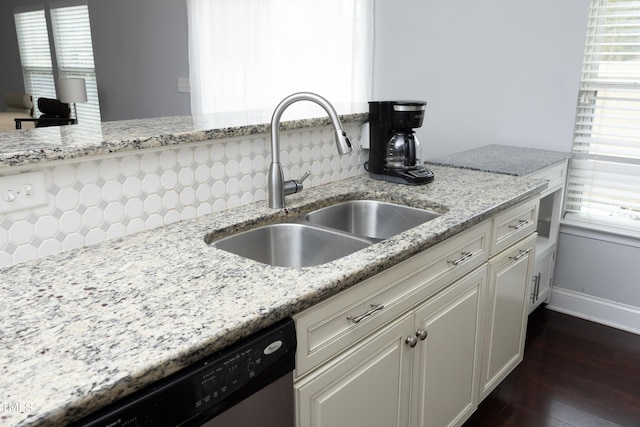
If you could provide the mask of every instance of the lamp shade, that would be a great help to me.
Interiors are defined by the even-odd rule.
[[[58,84],[60,101],[64,103],[78,103],[87,102],[87,96],[85,82],[84,78],[63,78],[58,80]]]

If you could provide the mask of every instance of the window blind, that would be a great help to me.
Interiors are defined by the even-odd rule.
[[[640,1],[630,0],[591,0],[590,10],[573,145],[573,156],[569,173],[565,198],[565,218],[605,226],[611,226],[631,231],[640,231]]]
[[[51,17],[58,72],[59,78],[84,78],[87,94],[87,102],[76,105],[79,122],[100,122],[100,112],[92,42],[88,8],[86,4],[74,6],[64,7],[51,7]]]
[[[33,96],[35,107],[34,115],[38,117],[37,99],[41,97],[49,97],[54,98],[56,94],[46,21],[44,8],[26,11],[15,11],[14,17],[24,80],[25,92]]]

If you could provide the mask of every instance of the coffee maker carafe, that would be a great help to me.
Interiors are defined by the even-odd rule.
[[[412,185],[426,184],[434,179],[433,173],[422,165],[420,145],[413,129],[422,126],[426,105],[425,101],[377,101],[369,103],[370,141],[369,161],[366,166],[370,177],[380,180]]]
[[[387,150],[385,162],[386,167],[394,169],[405,169],[414,168],[419,164],[420,154],[419,142],[414,132],[406,132],[396,131],[387,144]]]

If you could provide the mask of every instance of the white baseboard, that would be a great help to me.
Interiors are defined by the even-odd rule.
[[[640,308],[626,305],[615,302],[568,290],[554,287],[552,290],[550,301],[546,308],[574,316],[640,335]]]

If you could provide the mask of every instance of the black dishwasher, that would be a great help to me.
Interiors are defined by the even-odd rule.
[[[199,426],[236,425],[246,425],[247,421],[239,419],[250,415],[260,421],[261,426],[274,426],[293,425],[294,420],[292,372],[294,368],[296,344],[295,326],[292,319],[285,319],[246,338],[241,341],[118,401],[76,422],[72,426],[132,427],[169,426]],[[220,422],[215,421],[220,416]]]

